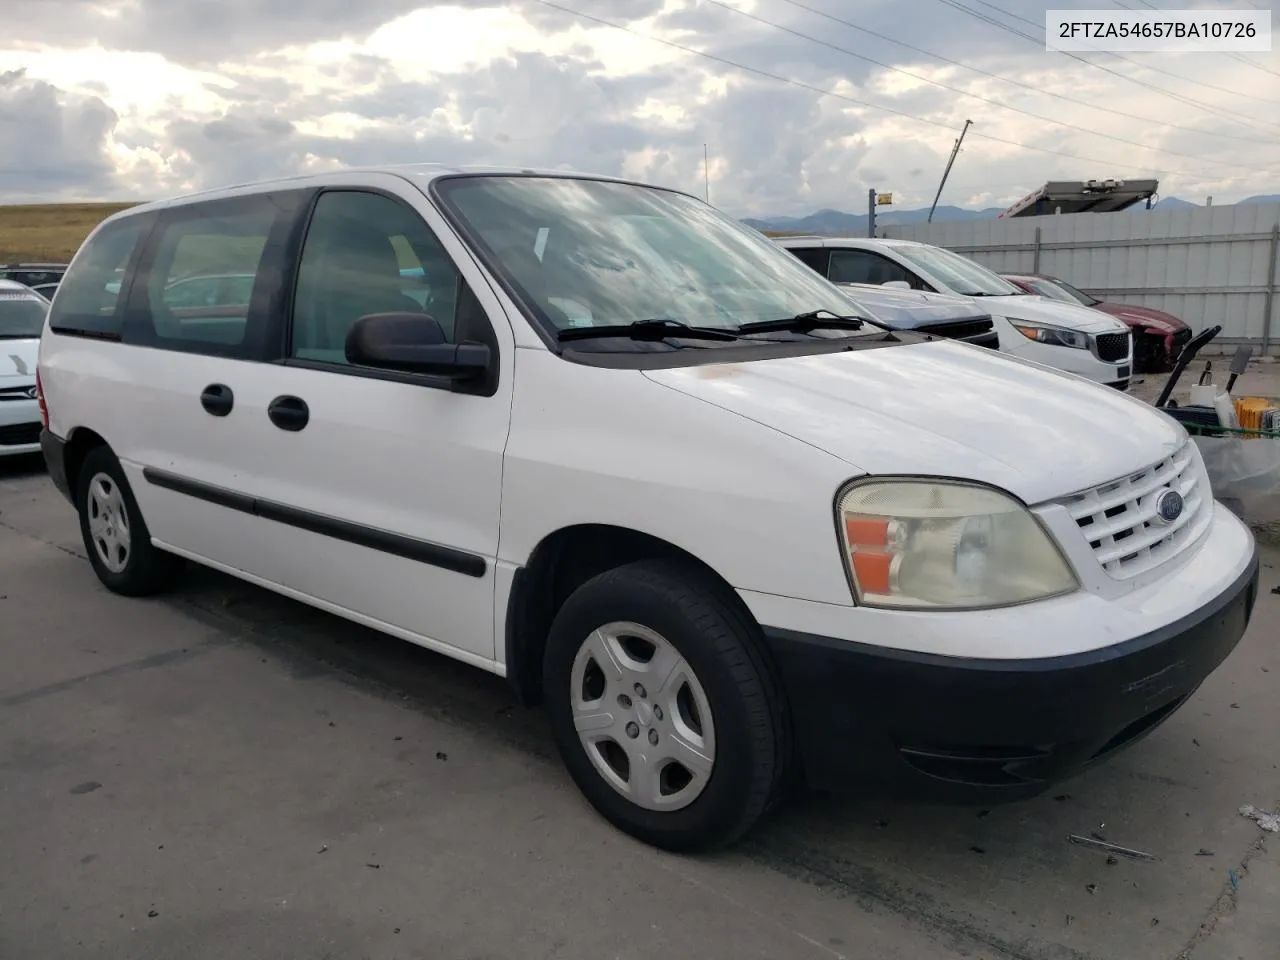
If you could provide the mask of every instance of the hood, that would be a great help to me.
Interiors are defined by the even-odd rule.
[[[982,297],[977,300],[991,313],[1009,318],[1057,325],[1085,333],[1096,334],[1125,331],[1128,327],[1104,312],[1097,309],[1050,299],[1037,295],[1012,295],[1000,297]]]
[[[1175,451],[1185,432],[1170,417],[1124,393],[1029,361],[942,340],[832,354],[646,371],[644,375],[655,382],[740,415],[830,453],[857,468],[850,473],[935,475],[977,480],[998,486],[1033,504],[1072,493],[1146,467]]]
[[[896,329],[913,329],[941,322],[968,320],[986,320],[991,317],[981,304],[971,299],[929,292],[899,289],[860,284],[837,284],[841,291],[857,304],[866,308],[870,315]]]
[[[1176,317],[1163,311],[1145,307],[1104,301],[1095,308],[1121,320],[1130,326],[1147,327],[1162,333],[1174,333],[1187,328],[1187,324]]]
[[[40,341],[39,337],[28,339],[0,339],[0,380],[9,384],[35,381]]]

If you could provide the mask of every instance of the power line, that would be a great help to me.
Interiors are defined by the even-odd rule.
[[[1069,51],[1055,51],[1074,60],[1187,105],[1195,107],[1215,115],[1228,114],[1251,125],[1262,124],[1270,126],[1280,126],[1276,124],[1235,112],[1224,107],[1215,106],[1119,72],[1101,64],[1090,61]],[[1032,36],[1019,29],[966,6],[956,0],[939,0],[944,4],[1030,42],[1043,49],[1043,39]],[[1143,65],[1116,54],[1117,58],[1143,68]],[[1221,88],[1212,88],[1237,96],[1249,96]],[[1169,74],[1178,79],[1194,83],[1199,83],[1175,74]],[[1154,67],[1145,67],[1163,73],[1169,73]],[[985,4],[996,9],[1003,9],[990,4]],[[1263,103],[1275,103],[1263,99]]]
[[[797,0],[779,0],[784,3],[871,36],[932,58],[939,61],[1040,95],[1153,126],[1158,126],[1203,135],[1202,129],[1179,124],[1153,120],[1149,117],[1125,112],[1040,88],[1028,83],[994,73],[954,60],[823,11]],[[1214,133],[1216,137],[1274,146],[1277,141],[1226,133]]]
[[[721,0],[707,0],[707,2],[752,21],[849,56],[901,74],[930,85],[1041,121],[1155,152],[1211,164],[1254,172],[1262,172],[1259,168],[1248,165],[1222,161],[1152,146],[1127,138],[1106,133],[1036,113],[949,85],[875,59],[737,8]]]
[[[666,39],[639,32],[625,25],[583,12],[551,0],[533,0],[543,6],[656,43],[751,74],[809,91],[817,94],[951,131],[951,125],[943,121],[936,121],[893,108],[872,103],[741,63]],[[1121,163],[1027,144],[990,134],[974,133],[974,137],[1023,149],[1116,168],[1150,172],[1155,168]],[[1166,173],[1187,176],[1217,176],[1217,174],[1195,173],[1187,171],[1171,170]]]
[[[1219,51],[1224,55],[1236,61],[1256,68],[1273,76],[1280,78],[1280,73],[1272,70],[1266,66],[1246,57],[1236,51]],[[1165,12],[1163,9],[1145,0],[1138,0],[1144,7],[1157,12]],[[1131,7],[1119,0],[1112,0],[1113,4],[1127,10],[1136,10],[1137,8]],[[1270,103],[1274,101],[1264,101]]]

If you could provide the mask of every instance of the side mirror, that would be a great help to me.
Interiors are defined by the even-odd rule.
[[[896,289],[910,290],[911,288],[908,282],[900,280],[890,280],[882,283],[881,286]]]
[[[455,344],[448,342],[438,322],[427,314],[394,312],[365,315],[358,319],[348,333],[345,344],[345,354],[349,363],[377,368],[445,377],[454,380],[466,380],[481,375],[490,366],[490,351],[487,345],[471,342]]]

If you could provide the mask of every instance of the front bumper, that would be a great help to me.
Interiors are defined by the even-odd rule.
[[[818,788],[851,789],[940,802],[988,804],[1029,798],[1143,737],[1179,708],[1238,643],[1248,623],[1258,591],[1259,563],[1255,546],[1250,561],[1229,586],[1191,614],[1122,643],[1063,656],[1015,660],[958,657],[893,649],[774,628],[763,631],[786,690],[807,781]]]
[[[0,457],[13,456],[40,452],[39,435],[41,420],[38,401],[24,398],[19,400],[5,398],[0,404]]]

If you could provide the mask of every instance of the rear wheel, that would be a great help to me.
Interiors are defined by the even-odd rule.
[[[91,564],[102,583],[114,592],[134,596],[153,594],[169,586],[182,566],[180,558],[159,550],[151,544],[150,535],[118,460],[107,446],[99,446],[88,453],[80,467],[78,475],[77,505],[83,541]]]
[[[759,648],[756,629],[701,572],[659,560],[628,565],[599,575],[576,590],[558,612],[550,632],[544,667],[544,690],[556,741],[572,778],[597,810],[619,828],[657,847],[685,851],[709,848],[736,840],[757,821],[779,789],[786,766],[787,742],[784,708]]]

